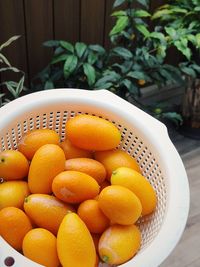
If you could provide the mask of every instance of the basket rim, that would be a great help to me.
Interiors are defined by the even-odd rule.
[[[157,235],[149,245],[135,257],[130,261],[119,266],[128,267],[137,266],[144,267],[154,267],[160,265],[172,251],[180,239],[186,224],[189,211],[189,186],[186,172],[180,156],[172,143],[168,135],[166,126],[140,109],[112,93],[104,89],[96,91],[92,91],[80,89],[63,89],[61,88],[37,92],[19,98],[9,103],[0,109],[0,130],[12,120],[12,114],[15,114],[16,117],[30,108],[41,106],[41,105],[53,103],[57,101],[76,102],[80,103],[84,102],[90,105],[102,107],[111,111],[114,110],[128,122],[131,123],[136,122],[141,132],[142,132],[145,126],[147,131],[144,135],[146,136],[151,135],[151,145],[154,147],[155,151],[159,151],[159,158],[161,167],[164,171],[163,175],[169,178],[169,185],[174,185],[169,187],[169,196],[164,220]],[[134,116],[130,116],[130,114],[134,114]],[[0,243],[2,243],[1,238]]]

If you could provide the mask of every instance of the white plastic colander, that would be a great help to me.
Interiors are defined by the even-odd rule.
[[[136,256],[125,264],[119,265],[122,267],[156,267],[164,261],[174,248],[179,240],[184,229],[187,219],[189,207],[189,190],[187,176],[182,162],[178,153],[169,138],[166,126],[128,102],[105,90],[95,91],[91,91],[75,89],[54,89],[30,94],[13,101],[0,109],[0,151],[7,149],[16,149],[19,141],[26,132],[33,129],[46,128],[53,129],[61,136],[62,140],[65,138],[65,124],[68,119],[81,113],[85,113],[99,116],[109,120],[115,124],[121,132],[123,137],[120,147],[136,159],[141,169],[143,174],[150,182],[156,191],[158,200],[158,204],[156,210],[152,215],[142,218],[139,223],[142,234],[142,247]],[[8,266],[5,259],[11,256],[14,260],[13,267],[37,267],[42,266],[29,260],[16,251],[10,246],[0,236],[0,267]]]

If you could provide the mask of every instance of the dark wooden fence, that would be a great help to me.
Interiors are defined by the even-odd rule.
[[[109,46],[108,34],[112,24],[112,19],[110,16],[114,0],[0,0],[0,43],[4,42],[13,35],[21,35],[22,37],[8,48],[5,50],[8,57],[13,65],[21,69],[26,73],[27,83],[28,84],[35,74],[42,70],[50,60],[52,51],[42,46],[42,43],[47,40],[54,39],[63,39],[71,42],[82,41],[88,43],[98,43],[107,47]],[[164,2],[164,0],[153,0],[150,8],[152,9]],[[6,74],[1,74],[1,80],[5,80],[7,78]]]

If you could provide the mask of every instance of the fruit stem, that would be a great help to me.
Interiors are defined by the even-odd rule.
[[[28,197],[25,197],[24,202],[27,203],[28,201]]]
[[[107,256],[103,256],[102,258],[103,262],[108,263],[109,259],[109,257]]]

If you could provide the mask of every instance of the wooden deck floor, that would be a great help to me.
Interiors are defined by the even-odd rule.
[[[167,259],[159,267],[200,267],[200,141],[190,139],[173,132],[170,135],[172,140],[181,156],[185,166],[188,176],[190,187],[190,209],[189,216],[185,230],[181,239],[175,249]]]

